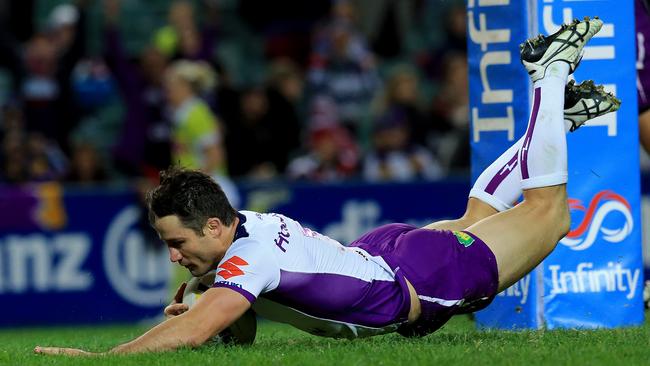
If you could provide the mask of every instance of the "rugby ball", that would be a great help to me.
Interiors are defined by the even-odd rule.
[[[212,342],[215,343],[230,345],[249,345],[253,343],[256,337],[257,323],[256,314],[252,309],[248,309],[243,315],[230,326],[221,332],[216,336],[212,338]],[[183,294],[182,302],[191,308],[199,299],[203,293],[212,287],[215,277],[215,271],[212,271],[200,277],[194,277],[189,280]]]

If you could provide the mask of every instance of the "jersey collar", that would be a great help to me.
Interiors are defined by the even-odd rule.
[[[244,238],[249,236],[249,234],[246,229],[243,225],[246,221],[247,220],[245,216],[239,212],[237,212],[237,216],[239,219],[239,221],[236,228],[234,237],[233,242],[239,239]]]

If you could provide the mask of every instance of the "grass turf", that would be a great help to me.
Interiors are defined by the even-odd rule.
[[[284,325],[267,322],[260,323],[256,343],[250,347],[205,346],[195,350],[187,349],[167,353],[75,358],[60,356],[35,355],[31,352],[35,345],[77,347],[95,351],[103,351],[118,343],[125,342],[141,334],[146,328],[138,326],[63,327],[0,330],[0,365],[220,365],[265,365],[269,364],[288,365],[392,365],[396,364],[413,365],[454,364],[485,365],[650,365],[650,323],[647,319],[642,327],[607,330],[580,331],[576,330],[530,331],[513,332],[499,331],[476,331],[468,317],[456,317],[438,332],[420,339],[406,339],[394,334],[352,341],[327,339],[312,336]]]

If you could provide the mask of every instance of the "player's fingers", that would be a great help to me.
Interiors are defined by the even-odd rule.
[[[189,306],[186,304],[181,304],[183,303],[179,304],[176,304],[170,305],[170,312],[174,313],[175,314],[179,314],[187,311],[188,309],[189,311]]]
[[[38,354],[57,355],[67,355],[72,356],[89,355],[92,353],[79,349],[70,348],[52,347],[46,347],[36,346],[34,349],[34,353]]]
[[[168,317],[173,315],[172,312],[172,306],[176,305],[174,304],[172,304],[165,307],[164,312],[165,317]]]
[[[183,296],[187,283],[185,282],[183,282],[179,287],[174,297],[173,303],[182,303]]]
[[[186,304],[170,304],[172,305],[168,305],[165,309],[165,313],[174,314],[178,314],[176,313],[187,311],[190,307]]]
[[[189,310],[189,306],[186,304],[181,304],[183,303],[179,304],[172,304],[166,307],[164,311],[165,316],[170,317],[179,315]]]
[[[189,306],[186,304],[176,304],[173,309],[173,312],[175,315],[179,315],[189,310]]]
[[[39,354],[59,354],[59,350],[61,350],[57,347],[44,347],[36,346],[34,349],[34,353]]]

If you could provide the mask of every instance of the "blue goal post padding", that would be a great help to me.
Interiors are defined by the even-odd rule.
[[[472,142],[472,175],[475,180],[482,170],[525,132],[529,112],[531,84],[519,59],[519,43],[538,33],[549,34],[555,32],[562,23],[586,16],[600,15],[605,24],[585,49],[585,55],[574,77],[579,82],[591,78],[624,101],[619,111],[591,121],[575,133],[568,135],[569,173],[568,193],[572,220],[571,231],[537,269],[498,296],[490,307],[476,315],[479,327],[515,328],[566,327],[590,328],[635,325],[643,322],[643,272],[641,252],[639,153],[635,80],[635,44],[633,2],[612,0],[576,1],[548,0],[541,1],[469,0],[467,4],[470,77],[470,111]]]

